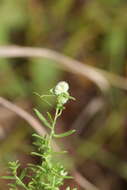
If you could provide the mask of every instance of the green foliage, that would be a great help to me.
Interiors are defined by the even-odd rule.
[[[73,99],[74,98],[70,96],[68,92],[69,87],[67,83],[63,81],[58,83],[54,89],[50,90],[51,95],[56,97],[56,110],[55,114],[54,119],[52,117],[50,113],[47,114],[49,121],[36,109],[35,108],[35,112],[39,118],[43,123],[47,127],[51,130],[50,131],[49,135],[41,136],[33,133],[33,137],[37,140],[35,140],[34,144],[37,148],[37,151],[33,152],[31,152],[32,155],[37,156],[41,159],[39,164],[28,164],[28,167],[23,170],[24,171],[19,172],[18,170],[20,166],[19,162],[17,161],[13,162],[9,162],[9,167],[11,171],[11,175],[9,176],[5,176],[2,178],[12,180],[14,182],[9,184],[10,188],[10,190],[17,190],[21,187],[22,189],[29,190],[59,190],[60,187],[64,184],[64,180],[67,179],[72,179],[72,177],[68,175],[68,173],[64,167],[60,162],[56,162],[55,159],[56,155],[63,153],[64,152],[54,152],[54,151],[51,144],[52,144],[52,139],[55,138],[59,138],[68,136],[75,132],[75,130],[71,130],[65,133],[60,134],[56,134],[55,129],[56,122],[58,118],[59,117],[60,117],[64,108],[64,106],[63,106],[69,99]],[[29,181],[26,185],[25,180],[28,177]],[[71,190],[71,188],[67,186],[66,190]],[[63,101],[62,97],[66,98],[66,101]],[[73,190],[75,190],[78,188],[73,188]],[[46,95],[44,96],[48,96],[50,95]]]

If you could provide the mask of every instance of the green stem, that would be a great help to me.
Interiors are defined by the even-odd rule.
[[[26,190],[29,190],[25,184],[23,183],[19,177],[15,176],[16,180],[18,180],[19,181],[21,186]]]
[[[59,112],[59,108],[56,108],[55,116],[53,122],[51,132],[49,138],[49,146],[50,146],[52,138],[54,134],[56,122],[58,117],[60,116]]]

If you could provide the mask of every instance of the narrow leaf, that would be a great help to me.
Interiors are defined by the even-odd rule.
[[[54,134],[54,137],[59,138],[68,136],[74,133],[76,130],[71,130],[69,131],[64,133],[58,134]]]
[[[51,115],[48,111],[47,113],[48,117],[49,118],[51,123],[53,123],[53,120]]]
[[[35,152],[31,152],[31,155],[40,156],[38,157],[43,157],[43,155]]]
[[[44,140],[44,137],[36,134],[34,134],[36,133],[32,134],[32,136],[42,140]]]
[[[44,124],[46,126],[51,129],[51,125],[50,124],[42,114],[36,109],[34,109],[35,112],[38,117]]]
[[[0,178],[5,179],[11,179],[12,180],[16,178],[13,176],[3,176]]]

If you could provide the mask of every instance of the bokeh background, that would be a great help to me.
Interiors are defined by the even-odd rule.
[[[87,73],[87,77],[78,74],[73,74],[73,66],[70,70],[61,68],[61,63],[47,58],[5,58],[0,58],[0,96],[30,113],[34,116],[33,110],[34,106],[43,112],[50,110],[52,113],[54,109],[49,107],[36,96],[32,92],[44,94],[59,81],[64,80],[68,81],[70,85],[70,92],[76,98],[75,102],[70,101],[67,105],[62,117],[57,123],[63,127],[57,131],[65,131],[74,127],[77,131],[76,134],[71,137],[66,138],[59,142],[60,147],[65,146],[69,152],[68,156],[70,160],[67,167],[74,165],[78,172],[86,179],[100,190],[125,190],[127,187],[127,96],[126,92],[127,88],[127,81],[126,79],[127,71],[127,0],[52,0],[2,0],[0,3],[0,47],[4,46],[15,45],[45,48],[57,51],[63,55],[68,56],[76,60],[79,60],[84,67],[88,65],[91,69],[96,70],[98,76],[102,75],[108,83],[105,88],[96,82],[89,80],[91,73]],[[35,157],[31,157],[29,154],[33,148],[31,135],[35,130],[15,113],[7,109],[0,102],[0,176],[5,175],[8,161],[20,159],[22,168],[29,162],[35,162],[39,161]],[[7,182],[4,180],[0,180],[0,190],[7,190]],[[91,186],[86,188],[88,190],[94,190]],[[77,182],[71,181],[72,184]],[[78,189],[82,189],[79,185]]]

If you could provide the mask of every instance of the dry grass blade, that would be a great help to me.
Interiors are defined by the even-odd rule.
[[[127,90],[127,79],[125,79],[125,78],[112,73],[110,73],[101,69],[95,68],[91,66],[83,64],[81,62],[64,55],[61,54],[49,49],[41,48],[22,47],[16,46],[0,46],[0,57],[8,58],[17,57],[33,57],[48,58],[54,60],[59,63],[59,66],[63,66],[64,68],[69,70],[70,72],[81,75],[88,78],[89,79],[95,83],[102,91],[106,91],[109,90],[111,84],[112,85],[122,89]]]
[[[49,58],[56,61],[60,63],[60,66],[63,66],[71,72],[77,74],[81,75],[86,77],[92,81],[103,91],[107,91],[110,87],[110,85],[107,78],[100,72],[100,70],[88,65],[82,64],[78,61],[71,58],[63,55],[52,50],[41,48],[22,47],[14,46],[3,46],[1,47],[0,48],[0,57],[36,57],[45,58]]]

